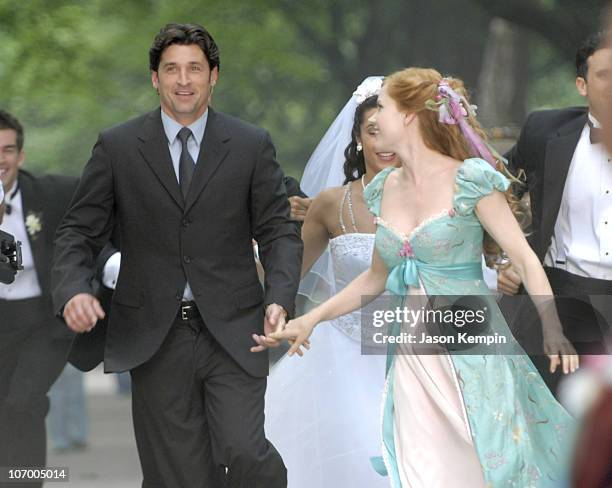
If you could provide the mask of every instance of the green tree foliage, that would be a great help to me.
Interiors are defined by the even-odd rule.
[[[80,172],[99,131],[155,107],[158,99],[151,85],[148,67],[148,49],[159,28],[167,22],[199,22],[210,30],[221,48],[221,77],[214,96],[214,106],[268,128],[272,132],[285,168],[299,174],[304,164],[303,157],[312,149],[304,147],[304,140],[317,141],[321,126],[328,122],[333,110],[325,97],[326,87],[321,64],[283,20],[282,14],[273,9],[265,2],[244,4],[211,0],[199,2],[181,0],[172,2],[97,0],[78,2],[35,0],[24,3],[0,0],[0,17],[3,21],[0,43],[3,61],[0,69],[1,105],[16,114],[26,126],[28,166],[55,171]]]
[[[15,113],[26,126],[27,165],[35,169],[76,174],[80,172],[100,131],[153,108],[158,104],[148,69],[148,49],[159,28],[167,22],[197,22],[209,28],[222,50],[220,76],[212,106],[267,128],[273,136],[284,171],[299,177],[308,156],[328,125],[359,82],[369,74],[385,74],[409,65],[432,66],[465,79],[469,87],[476,87],[491,17],[509,13],[500,9],[514,1],[460,0],[310,0],[306,2],[294,0],[120,0],[0,0],[0,106]],[[568,83],[572,83],[571,64],[561,63],[574,55],[564,46],[542,31],[534,39],[538,49],[532,79],[541,79],[545,70],[557,67],[556,77],[566,72],[558,66],[569,67]],[[551,22],[560,21],[566,36],[568,19],[557,20],[556,4],[565,8],[563,0],[548,0]],[[552,92],[535,83],[535,92],[529,94],[532,107]],[[514,0],[517,5],[546,2]],[[593,21],[580,19],[580,28]],[[559,89],[559,97],[573,92]]]

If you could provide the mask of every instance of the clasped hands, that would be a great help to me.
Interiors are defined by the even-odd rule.
[[[301,316],[286,323],[286,314],[280,305],[272,304],[266,308],[266,313],[264,323],[264,331],[265,335],[259,335],[253,334],[253,338],[257,345],[251,348],[251,352],[261,352],[268,348],[281,346],[280,345],[283,340],[287,340],[290,346],[288,353],[289,357],[296,353],[301,357],[305,353],[301,348],[310,349],[310,343],[309,338],[317,322],[309,319],[309,314]]]

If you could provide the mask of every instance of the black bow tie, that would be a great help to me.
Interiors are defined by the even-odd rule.
[[[7,215],[11,215],[12,211],[12,204],[8,202],[6,202],[5,207],[5,212]],[[15,189],[11,192],[10,197],[10,201],[11,203],[13,199],[17,193],[19,189],[18,183],[17,185],[16,183]]]
[[[591,120],[589,118],[588,120],[588,124],[590,129],[590,133],[589,135],[591,144],[597,144],[602,142],[602,130],[599,128],[595,127]]]

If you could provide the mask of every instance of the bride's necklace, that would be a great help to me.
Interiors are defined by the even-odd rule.
[[[365,181],[365,173],[364,173],[361,178],[361,184],[364,191],[365,191],[366,186]]]

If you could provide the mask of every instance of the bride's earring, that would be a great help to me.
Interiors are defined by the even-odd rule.
[[[363,149],[363,147],[361,143],[357,143],[356,148],[357,152],[361,152]]]

